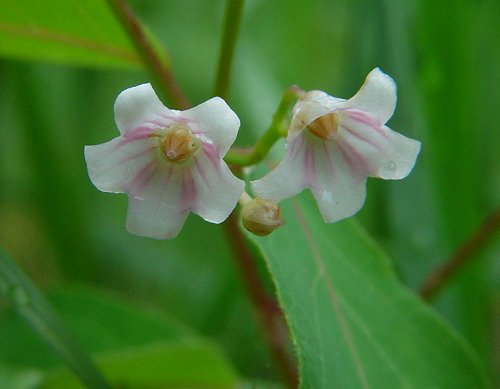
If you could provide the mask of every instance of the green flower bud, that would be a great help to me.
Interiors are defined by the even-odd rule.
[[[244,227],[250,232],[259,236],[265,236],[269,234],[279,227],[283,226],[285,222],[281,214],[281,211],[277,203],[268,201],[261,198],[255,198],[246,203],[243,207],[242,212],[242,222]]]

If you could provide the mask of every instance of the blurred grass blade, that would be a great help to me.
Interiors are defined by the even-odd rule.
[[[492,154],[488,153],[489,145],[498,146],[498,121],[491,118],[489,106],[498,106],[498,94],[492,91],[498,88],[498,73],[490,70],[498,68],[499,34],[490,27],[498,24],[499,3],[486,1],[479,6],[472,1],[456,2],[448,1],[436,3],[430,0],[418,2],[415,28],[418,32],[419,71],[418,84],[428,125],[426,133],[427,160],[431,168],[429,177],[437,207],[436,212],[438,240],[447,253],[460,246],[469,235],[498,204],[497,180],[493,169],[498,158],[498,147]],[[484,302],[490,300],[490,264],[479,256],[471,263],[447,286],[447,290],[434,303],[448,315],[455,325],[471,342],[483,358],[488,358],[494,343],[492,325],[487,318],[494,314],[491,310],[492,305]],[[447,102],[440,105],[434,102]]]
[[[0,294],[13,304],[15,308],[49,346],[63,358],[68,365],[84,384],[90,388],[99,389],[105,389],[109,387],[88,356],[83,350],[76,339],[69,333],[45,299],[17,265],[12,261],[4,251],[0,249]]]
[[[60,289],[51,290],[50,301],[66,324],[71,324],[71,329],[92,356],[99,369],[113,387],[140,388],[234,388],[239,379],[235,369],[217,344],[201,336],[189,327],[150,305],[145,306],[100,288],[78,285],[68,285]],[[12,315],[12,310],[8,310],[0,322],[0,365],[15,366],[16,370],[6,372],[4,376],[12,380],[18,376],[22,378],[36,370],[38,381],[42,384],[36,388],[66,389],[83,387],[69,370],[56,360],[52,361],[39,339],[34,339],[18,317]],[[30,354],[30,360],[18,355],[19,347],[26,354]],[[9,386],[2,386],[2,371],[0,367],[0,388],[12,388]]]
[[[55,0],[34,1],[30,0],[0,0],[0,56],[33,60],[49,60],[58,62],[91,66],[133,68],[141,66],[140,60],[122,28],[115,18],[105,1],[93,0],[69,0],[65,1]]]
[[[250,237],[264,257],[275,282],[279,299],[295,340],[300,366],[301,388],[423,388],[438,387],[442,389],[475,388],[487,388],[488,384],[482,366],[470,347],[429,308],[399,284],[387,259],[356,224],[350,220],[328,225],[324,224],[311,198],[303,195],[297,199],[281,203],[287,222],[286,228],[278,230],[266,238]]]

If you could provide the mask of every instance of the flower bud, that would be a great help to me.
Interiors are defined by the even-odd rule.
[[[281,214],[281,211],[277,203],[268,201],[261,198],[255,198],[246,203],[243,207],[242,212],[242,222],[244,227],[249,231],[258,236],[265,236],[269,234],[279,227],[283,226],[285,222]]]

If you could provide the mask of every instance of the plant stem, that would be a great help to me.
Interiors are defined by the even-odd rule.
[[[238,216],[234,211],[229,217],[224,224],[229,243],[233,251],[234,257],[238,262],[238,266],[256,312],[258,320],[266,341],[270,348],[275,361],[285,381],[290,388],[296,388],[298,385],[297,371],[287,351],[287,338],[286,326],[283,320],[281,311],[275,300],[269,297],[265,290],[264,286],[255,264],[253,256],[246,244],[244,235],[239,227]]]
[[[280,320],[281,310],[274,300],[268,296],[255,264],[255,259],[246,244],[244,235],[239,227],[239,216],[234,210],[224,224],[228,241],[231,247],[250,297],[266,341],[285,380],[290,388],[296,388],[298,382],[297,373],[294,365],[290,360],[286,345],[286,334],[284,322]],[[239,28],[242,17],[243,0],[226,0],[225,22],[216,83],[213,93],[227,100],[228,96],[232,62]],[[233,165],[233,171],[238,170],[238,166],[251,165],[263,159],[271,147],[282,135],[282,123],[287,116],[294,94],[288,89],[284,95],[270,126],[259,141],[253,148],[245,150],[232,148],[226,155],[225,159],[228,164]],[[242,195],[242,201],[247,201],[246,196]]]
[[[448,281],[468,262],[475,257],[474,256],[494,235],[500,227],[500,208],[493,212],[473,234],[450,256],[451,257],[429,275],[424,281],[419,289],[420,296],[425,300],[431,300],[439,291],[443,286]]]
[[[235,47],[242,18],[244,0],[228,0],[226,3],[225,18],[219,62],[216,82],[214,91],[217,96],[227,99],[229,94],[229,89],[230,79]]]
[[[152,42],[151,38],[134,14],[125,0],[108,0],[109,4],[114,11],[118,19],[123,26],[137,50],[144,64],[150,72],[152,79],[152,83],[161,100],[166,106],[169,100],[176,109],[186,109],[190,107],[189,102],[175,81],[171,68],[167,54]]]
[[[285,136],[286,138],[289,121],[289,112],[292,106],[302,93],[301,89],[295,86],[291,86],[285,90],[277,110],[273,116],[271,124],[253,147],[244,149],[232,148],[226,155],[224,159],[228,164],[243,166],[247,166],[255,164],[263,160],[276,141]]]
[[[260,324],[277,363],[288,385],[292,388],[297,387],[298,378],[294,364],[290,361],[287,346],[286,328],[282,320],[277,320],[281,317],[281,312],[275,301],[268,297],[255,265],[253,257],[245,243],[245,239],[239,227],[237,213],[233,212],[224,224],[229,242],[232,248],[259,319]],[[175,82],[166,57],[154,48],[144,30],[131,11],[125,0],[108,0],[135,45],[158,87],[157,92],[170,98],[179,109],[186,109],[191,106]],[[287,88],[270,127],[256,145],[248,151],[235,152],[233,157],[228,157],[229,162],[238,165],[250,165],[263,159],[272,146],[278,139],[286,134],[284,122],[287,118],[291,104],[296,100],[298,93],[298,88]],[[225,24],[215,94],[227,99],[229,87],[230,73],[238,29],[240,24],[243,6],[243,0],[228,0],[226,9]]]
[[[48,345],[58,354],[86,387],[92,389],[107,389],[111,388],[73,334],[69,332],[50,305],[41,293],[16,264],[0,249],[0,294],[10,301],[19,313]]]

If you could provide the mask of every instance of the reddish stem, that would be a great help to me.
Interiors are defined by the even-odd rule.
[[[424,281],[419,289],[420,296],[425,300],[430,300],[436,295],[446,282],[450,279],[468,262],[475,257],[474,256],[488,241],[500,227],[500,208],[493,212],[473,234],[450,256],[451,257],[429,275]]]
[[[143,27],[134,14],[125,0],[108,0],[108,1],[136,48],[152,76],[154,80],[154,84],[158,85],[156,92],[162,97],[164,92],[177,108],[183,110],[190,108],[191,104],[182,92],[175,80],[172,72],[164,55],[153,46]]]
[[[275,301],[267,294],[255,264],[253,256],[246,244],[244,236],[239,227],[237,212],[233,212],[229,217],[224,224],[231,247],[235,258],[238,262],[241,275],[243,279],[257,315],[261,329],[270,348],[275,361],[289,388],[294,388],[298,387],[298,378],[295,366],[288,351],[288,335],[281,310]]]
[[[253,257],[245,243],[245,239],[239,227],[237,214],[233,212],[225,223],[227,235],[251,299],[257,313],[260,325],[278,366],[290,388],[296,388],[298,384],[298,378],[295,366],[291,361],[287,348],[288,336],[281,312],[275,301],[268,296],[255,266]],[[153,46],[143,28],[132,12],[125,0],[108,0],[120,21],[126,30],[156,82],[160,87],[160,92],[165,92],[179,109],[188,109],[191,105],[178,86],[166,61]],[[235,12],[241,13],[242,1],[235,1]],[[230,58],[234,49],[234,41],[228,51],[226,57]],[[227,93],[227,86],[223,87],[223,94]],[[229,67],[224,71],[229,72]]]

